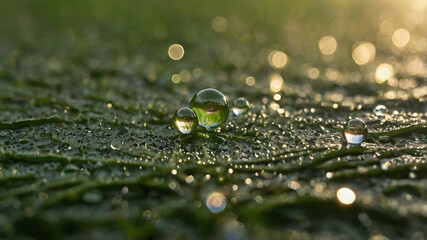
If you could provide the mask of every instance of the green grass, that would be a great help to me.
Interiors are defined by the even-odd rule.
[[[366,239],[378,235],[393,239],[425,239],[427,192],[427,143],[425,69],[414,71],[407,67],[411,61],[424,61],[425,49],[415,43],[426,34],[425,22],[410,25],[407,15],[411,10],[409,5],[398,1],[279,1],[187,1],[21,1],[0,1],[0,239],[321,239]],[[200,127],[195,135],[181,136],[172,123],[173,114],[180,107],[188,106],[195,92],[208,87],[219,89],[233,102],[237,97],[246,97],[251,104],[248,115],[230,118],[218,131],[208,132]],[[358,147],[347,147],[341,134],[344,124],[355,116],[365,121],[369,130],[368,138]],[[376,59],[364,66],[356,65],[351,56],[354,46],[361,41],[369,41],[376,46]],[[318,49],[318,40],[325,35],[335,36],[339,46],[332,58],[322,56]],[[381,62],[395,65],[395,78],[381,85],[375,81],[375,70]],[[406,48],[398,50],[390,40],[394,30],[403,27],[411,32],[411,40]],[[223,211],[212,213],[205,202],[215,191],[225,196],[226,205]],[[284,51],[289,58],[284,69],[274,69],[267,60],[272,50]],[[356,192],[356,202],[347,206],[339,202],[335,192],[344,186]],[[166,51],[173,43],[180,43],[185,48],[185,56],[179,61],[170,60]],[[278,101],[270,88],[271,74],[279,74],[285,82]],[[227,28],[222,32],[215,32],[211,25],[214,18],[220,16],[227,20]],[[372,111],[379,103],[389,108],[386,117],[376,117]],[[311,68],[317,68],[321,75],[311,80],[306,73]],[[250,75],[256,79],[255,85],[249,87],[245,81]],[[182,81],[176,84],[171,81],[172,74],[179,74]],[[391,30],[381,30],[380,23],[391,24]]]

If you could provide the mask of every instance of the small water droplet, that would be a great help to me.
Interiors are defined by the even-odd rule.
[[[21,144],[25,144],[31,141],[30,140],[30,139],[26,137],[22,137],[24,138],[19,139],[19,143]]]
[[[114,150],[118,150],[122,147],[122,143],[119,141],[114,141],[110,143],[110,148]]]
[[[193,98],[190,103],[190,107],[194,110],[197,115],[199,125],[209,130],[213,129],[225,123],[228,117],[229,111],[229,105],[225,95],[219,91],[211,88],[207,88],[202,90],[195,94]]]
[[[197,127],[198,123],[197,115],[196,114],[191,108],[185,107],[177,110],[174,116],[174,121],[175,125],[179,131],[183,134],[189,134],[195,131]]]
[[[76,172],[80,171],[79,167],[74,164],[70,163],[66,165],[63,170],[65,172]]]
[[[232,110],[233,112],[236,116],[240,116],[245,114],[248,112],[249,108],[249,104],[248,100],[242,97],[240,97],[234,101]]]
[[[387,108],[383,105],[378,105],[378,107],[377,105],[373,111],[373,113],[377,116],[381,117],[385,115],[386,113],[387,115]]]
[[[362,120],[358,119],[351,119],[344,128],[343,135],[348,144],[354,145],[358,145],[366,138],[367,134],[367,129],[366,125]]]

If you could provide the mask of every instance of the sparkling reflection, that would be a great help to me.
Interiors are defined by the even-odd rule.
[[[352,190],[348,188],[341,188],[337,191],[336,195],[338,199],[342,204],[349,205],[353,203],[356,199],[356,195],[353,190]]]
[[[352,56],[352,57],[356,64],[360,65],[364,65],[368,63],[374,59],[375,58],[376,50],[375,46],[372,43],[368,42],[364,42],[359,44],[358,44],[353,51]]]
[[[395,31],[392,36],[392,41],[395,46],[399,48],[403,48],[404,47],[409,43],[410,39],[410,35],[409,31],[403,28],[400,28]]]
[[[334,53],[336,50],[337,46],[337,42],[335,38],[331,36],[325,36],[320,39],[318,45],[320,52],[325,55],[330,55]]]
[[[226,200],[225,196],[221,193],[217,192],[213,192],[207,197],[206,201],[206,205],[209,210],[214,213],[220,212],[224,210],[226,206]]]
[[[180,60],[184,55],[184,48],[179,44],[174,44],[169,47],[168,52],[169,57],[174,60]]]
[[[388,80],[394,76],[394,70],[392,66],[388,64],[384,63],[382,64],[381,64],[377,67],[375,75],[376,80],[378,83],[382,83]]]
[[[271,66],[272,66],[279,69],[285,67],[285,64],[286,66],[288,60],[288,56],[283,52],[274,50],[274,51],[271,52],[268,57],[268,60]]]

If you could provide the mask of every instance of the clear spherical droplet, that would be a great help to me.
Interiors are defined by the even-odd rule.
[[[225,95],[219,91],[211,88],[207,88],[202,90],[195,94],[190,103],[190,107],[194,110],[197,115],[199,125],[209,130],[216,127],[221,125],[226,122],[229,112],[229,105]]]
[[[373,111],[373,112],[375,115],[380,117],[384,116],[387,112],[387,108],[383,105],[379,105],[377,106],[376,106],[374,110]]]
[[[234,114],[237,116],[243,115],[247,113],[249,109],[249,104],[248,100],[242,97],[241,97],[237,99],[236,99],[233,104],[233,108],[232,109]]]
[[[362,120],[358,119],[351,119],[344,128],[343,135],[348,144],[358,145],[366,138],[367,134],[367,129],[366,125]]]
[[[175,113],[174,118],[174,122],[177,128],[181,133],[185,134],[189,134],[195,131],[197,127],[198,121],[196,113],[190,108],[186,107],[185,107],[178,109]]]

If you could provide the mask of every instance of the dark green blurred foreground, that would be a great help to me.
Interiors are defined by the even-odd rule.
[[[53,1],[4,1],[0,2],[0,239],[342,239],[425,239],[427,222],[427,152],[426,103],[427,10],[425,0],[391,1],[369,0],[283,1]],[[252,103],[249,114],[238,118],[231,116],[220,132],[200,131],[192,136],[180,136],[172,124],[173,113],[180,107],[187,106],[194,93],[206,87],[218,88],[232,100],[244,96]],[[365,121],[369,129],[368,139],[359,147],[347,148],[341,135],[342,128],[349,119],[357,117]],[[336,196],[339,188],[348,188],[356,194],[356,200],[347,206]],[[181,44],[185,51],[183,58],[175,61],[168,56],[168,48],[173,44]],[[371,111],[379,104],[385,105],[389,112],[384,116],[375,116]]]

